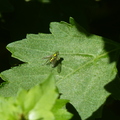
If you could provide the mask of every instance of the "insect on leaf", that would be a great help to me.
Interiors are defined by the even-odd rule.
[[[51,64],[52,68],[58,67],[57,68],[57,72],[60,73],[61,71],[61,67],[62,63],[61,63],[63,60],[64,59],[59,57],[59,52],[58,51],[56,52],[52,55],[45,57],[42,59],[47,59],[46,63],[44,64],[49,65]]]

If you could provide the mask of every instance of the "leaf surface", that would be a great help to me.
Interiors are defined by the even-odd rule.
[[[8,70],[1,73],[1,78],[8,82],[1,88],[0,93],[1,95],[8,96],[15,95],[20,87],[27,89],[29,89],[33,86],[44,81],[47,77],[49,73],[54,72],[57,86],[62,94],[62,98],[69,99],[71,103],[77,110],[82,119],[83,120],[87,119],[95,111],[104,103],[106,98],[111,94],[104,89],[105,85],[115,79],[117,73],[116,66],[116,61],[118,60],[119,54],[120,44],[96,35],[89,34],[82,28],[75,23],[73,19],[71,19],[70,24],[63,22],[57,23],[59,22],[54,22],[50,24],[50,30],[52,34],[31,34],[27,35],[27,38],[10,44],[6,47],[12,54],[12,56],[26,63]],[[61,73],[57,73],[56,67],[54,68],[45,64],[44,66],[45,60],[41,58],[54,54],[58,50],[60,54],[59,56],[64,59],[62,63]]]

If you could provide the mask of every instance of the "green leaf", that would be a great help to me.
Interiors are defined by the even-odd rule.
[[[20,87],[27,89],[29,89],[33,86],[39,83],[42,83],[52,71],[55,75],[56,83],[59,89],[62,94],[61,98],[69,99],[71,104],[75,107],[82,119],[83,120],[91,116],[93,112],[94,112],[104,103],[106,99],[110,94],[104,87],[110,82],[115,79],[117,73],[116,66],[116,62],[119,56],[120,44],[117,43],[105,38],[87,33],[85,30],[76,24],[72,18],[70,20],[70,24],[63,22],[57,23],[59,22],[54,22],[50,24],[50,30],[52,34],[31,34],[27,35],[27,38],[20,41],[15,42],[8,44],[7,48],[12,54],[12,56],[26,63],[8,70],[1,73],[1,76],[3,80],[7,81],[7,85],[6,83],[2,88],[1,86],[0,94],[6,96],[15,95]],[[49,56],[55,53],[57,51],[59,51],[60,57],[64,59],[62,62],[61,74],[56,71],[57,67],[53,68],[48,65],[44,65],[45,61],[43,57]]]
[[[54,114],[56,119],[59,120],[63,120],[70,119],[70,118],[72,115],[65,110],[67,109],[63,109],[63,108],[68,101],[69,100],[59,99],[56,101],[56,103],[52,109],[52,111]]]
[[[12,97],[7,99],[2,97],[0,97],[0,119],[3,120],[24,120],[45,120],[62,120],[58,116],[62,115],[62,118],[64,118],[63,120],[65,120],[67,120],[71,118],[72,116],[72,114],[68,113],[65,108],[63,108],[68,101],[66,100],[57,100],[58,94],[58,93],[56,90],[55,83],[55,79],[54,81],[53,75],[50,75],[43,83],[32,88],[28,91],[24,90],[21,89],[18,93],[17,97]],[[63,112],[65,113],[62,113]]]
[[[29,112],[29,117],[28,117],[30,120],[37,119],[41,118],[42,119],[42,118],[46,120],[50,119],[50,120],[54,120],[54,116],[53,113],[50,111],[52,108],[58,96],[58,95],[55,89],[55,83],[54,83],[54,79],[53,78],[50,78],[51,76],[49,77],[48,80],[44,82],[44,84],[41,85],[41,89],[40,90],[37,90],[38,88],[34,90],[33,93],[30,94],[34,94],[35,93],[36,94],[35,97],[38,98],[38,96],[40,96],[39,93],[42,95],[39,100],[38,99],[35,102],[37,102],[37,103],[32,110]],[[33,99],[31,101],[34,101],[34,97],[32,95],[30,95],[30,97],[28,98]],[[26,103],[25,103],[25,107],[28,101],[30,100],[28,99],[28,101],[26,101]],[[37,94],[36,94],[36,91],[39,91],[39,92],[37,92]],[[31,106],[30,103],[29,106]],[[38,95],[37,97],[36,95]],[[52,80],[50,81],[50,80]],[[32,90],[31,91],[32,91]],[[27,96],[26,96],[27,97]],[[38,101],[38,102],[37,101]],[[31,103],[31,102],[30,102]],[[41,109],[40,109],[41,108]]]
[[[52,1],[50,0],[38,0],[39,2],[44,3],[50,3]]]

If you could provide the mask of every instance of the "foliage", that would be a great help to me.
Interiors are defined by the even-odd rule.
[[[1,107],[0,112],[0,119],[3,120],[40,120],[67,120],[71,118],[72,116],[71,114],[67,112],[65,108],[62,107],[68,102],[68,100],[58,99],[57,98],[59,94],[58,95],[58,91],[56,91],[55,82],[53,75],[50,75],[45,81],[44,83],[37,85],[32,88],[28,91],[22,89],[19,91],[17,96],[15,97],[6,98],[0,97],[0,103]]]
[[[50,24],[50,28],[51,34],[28,34],[25,39],[8,44],[7,49],[11,52],[13,57],[25,62],[25,63],[18,66],[5,71],[1,73],[1,78],[7,82],[1,87],[0,94],[6,97],[15,95],[21,87],[25,89],[30,89],[35,85],[43,82],[45,78],[47,78],[50,73],[54,73],[54,78],[55,76],[57,86],[59,90],[62,94],[61,98],[65,99],[69,99],[71,104],[75,107],[81,117],[82,120],[89,118],[94,112],[93,119],[101,116],[101,112],[97,112],[99,108],[101,110],[102,106],[105,102],[110,93],[110,91],[115,98],[120,99],[120,97],[118,93],[120,89],[117,75],[116,62],[118,60],[119,54],[120,45],[117,43],[105,38],[95,35],[87,33],[84,29],[79,26],[71,17],[70,19],[70,24],[63,22],[57,23],[59,22],[54,22]],[[59,51],[60,57],[64,59],[62,62],[62,70],[60,74],[56,71],[57,66],[53,68],[50,66],[44,64],[45,62],[44,57],[49,56],[55,53],[57,51]],[[114,81],[114,91],[110,82],[111,82]]]

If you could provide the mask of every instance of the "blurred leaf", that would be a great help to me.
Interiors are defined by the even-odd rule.
[[[66,109],[64,108],[63,108],[68,101],[66,100],[57,100],[58,95],[58,91],[56,91],[55,82],[53,75],[50,75],[45,81],[45,82],[41,84],[34,87],[28,91],[24,90],[20,90],[18,93],[17,97],[12,98],[12,97],[7,99],[2,97],[0,97],[0,119],[3,120],[8,120],[6,119],[13,120],[34,120],[43,120],[41,119],[48,120],[55,120],[53,119],[60,120],[67,120],[71,118],[72,116],[72,114],[68,113]],[[60,117],[61,115],[63,119],[60,119]]]
[[[46,3],[50,3],[52,1],[50,0],[38,0],[39,2]]]

